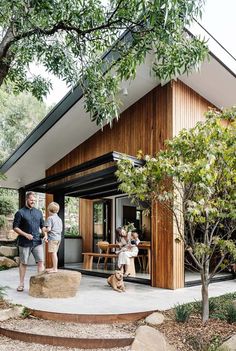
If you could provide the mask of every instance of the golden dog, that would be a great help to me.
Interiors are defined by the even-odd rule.
[[[108,277],[107,281],[110,286],[116,291],[120,292],[124,292],[125,290],[125,288],[123,280],[123,275],[122,271],[116,270],[115,273]]]

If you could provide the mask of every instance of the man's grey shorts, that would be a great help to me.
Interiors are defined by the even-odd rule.
[[[34,257],[36,263],[41,262],[43,262],[44,258],[43,249],[43,244],[31,247],[25,247],[19,246],[19,252],[20,262],[23,264],[27,265],[31,252]]]

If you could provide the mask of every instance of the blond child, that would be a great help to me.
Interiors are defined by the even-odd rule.
[[[49,273],[55,273],[57,272],[58,260],[57,254],[61,240],[62,226],[62,221],[58,214],[60,208],[58,203],[54,202],[51,202],[48,206],[49,216],[45,222],[46,231],[45,240],[48,244],[48,251],[51,256],[52,260],[53,267],[50,269],[45,270]]]

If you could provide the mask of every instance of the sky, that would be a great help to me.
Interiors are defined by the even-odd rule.
[[[236,24],[235,18],[236,10],[236,0],[207,0],[204,9],[203,13],[202,20],[199,20],[204,28],[216,39],[220,42],[221,45],[233,55],[235,59],[231,58],[223,49],[219,49],[219,45],[212,39],[209,40],[208,45],[211,51],[214,53],[232,70],[236,73],[236,40],[235,42]],[[206,38],[210,37],[197,25],[191,27],[195,35],[195,33],[203,34]]]
[[[203,13],[202,20],[199,20],[203,27],[217,39],[225,49],[229,51],[235,58],[235,60],[228,55],[213,39],[209,39],[208,45],[210,50],[224,62],[230,69],[236,73],[236,42],[235,38],[236,30],[236,22],[235,18],[236,12],[236,0],[206,0],[206,2]],[[65,83],[56,78],[51,76],[51,79],[53,83],[53,89],[44,101],[49,105],[55,104],[60,101],[70,88],[66,87]],[[198,34],[203,35],[206,39],[210,37],[196,24],[191,27],[193,34]]]

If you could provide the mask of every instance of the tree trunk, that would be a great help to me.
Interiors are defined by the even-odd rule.
[[[12,45],[14,38],[13,32],[11,27],[9,27],[6,32],[1,42],[0,43],[0,86],[1,86],[9,71],[13,58],[13,54],[10,49],[11,44]]]
[[[209,278],[209,262],[205,263],[203,270],[201,273],[202,289],[201,288],[202,294],[202,321],[204,325],[208,320],[209,318],[209,298],[208,294]]]
[[[10,68],[10,64],[9,64],[5,62],[1,62],[0,60],[0,86],[2,85],[4,80],[6,77],[8,73]]]

